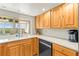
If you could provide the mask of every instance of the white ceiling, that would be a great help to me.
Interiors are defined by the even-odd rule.
[[[24,14],[34,16],[38,15],[56,6],[60,4],[58,3],[0,3],[0,9],[5,9],[6,10],[15,12]],[[41,10],[44,8],[45,8],[45,11]]]

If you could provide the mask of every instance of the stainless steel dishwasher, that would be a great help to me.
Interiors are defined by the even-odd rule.
[[[39,49],[40,56],[51,56],[52,55],[51,51],[52,53],[51,49],[51,45],[53,45],[49,42],[45,40],[41,39],[40,38]]]

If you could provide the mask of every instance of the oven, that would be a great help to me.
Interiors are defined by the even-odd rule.
[[[40,57],[41,56],[51,56],[53,54],[51,52],[53,51],[51,49],[52,43],[42,39],[40,39],[39,48]]]

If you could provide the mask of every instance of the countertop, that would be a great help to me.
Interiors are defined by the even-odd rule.
[[[13,41],[25,39],[36,37],[37,37],[44,40],[49,41],[49,42],[58,44],[68,48],[72,49],[76,51],[79,51],[78,48],[78,43],[75,43],[65,40],[53,37],[46,36],[42,35],[26,35],[25,37],[25,35],[21,37],[14,37],[16,36],[12,37],[9,37],[5,39],[6,38],[2,39],[0,37],[0,44],[1,44]]]
[[[63,46],[74,50],[78,52],[79,52],[79,48],[77,47],[79,47],[78,44],[78,43],[68,41],[68,40],[61,39],[57,38],[51,37],[40,35],[38,36],[37,37],[48,41],[52,43],[55,43]]]

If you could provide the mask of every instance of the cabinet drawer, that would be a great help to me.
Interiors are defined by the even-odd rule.
[[[53,44],[53,49],[54,49],[66,55],[67,56],[76,56],[77,54],[77,52],[71,49],[67,48],[64,47],[57,44]]]

